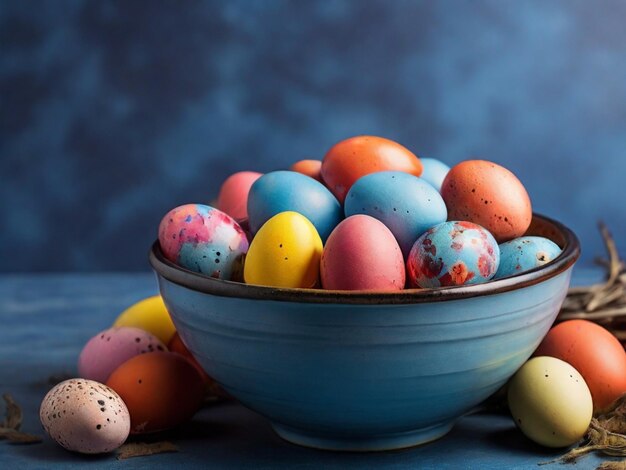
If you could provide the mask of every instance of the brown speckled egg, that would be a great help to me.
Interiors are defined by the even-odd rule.
[[[199,408],[203,400],[204,388],[202,378],[194,366],[189,361],[179,354],[168,352],[153,352],[133,357],[117,368],[108,379],[107,385],[117,391],[128,407],[131,417],[131,434],[137,434],[154,432],[172,428],[190,419]]]
[[[487,229],[496,239],[500,243],[522,236],[529,227],[532,217],[531,201],[525,188],[516,176],[506,168],[491,162],[482,160],[466,160],[453,167],[447,175],[442,185],[441,194],[446,204],[448,211],[448,220],[461,220],[473,222]]]
[[[59,383],[49,391],[42,401],[40,408],[40,420],[47,434],[60,445],[68,450],[88,454],[93,454],[109,452],[121,446],[128,437],[130,429],[130,416],[126,405],[117,393],[110,388],[100,383],[84,379],[76,378]]]

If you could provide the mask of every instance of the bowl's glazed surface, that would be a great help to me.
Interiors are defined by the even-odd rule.
[[[461,415],[496,391],[529,357],[553,323],[566,294],[573,264],[579,253],[577,238],[564,226],[537,215],[531,233],[546,235],[564,248],[562,255],[551,263],[525,274],[476,286],[425,291],[409,290],[394,294],[334,292],[268,288],[220,281],[187,271],[164,260],[155,243],[150,258],[158,277],[160,290],[183,341],[213,378],[245,405],[267,417],[279,435],[292,442],[318,448],[365,451],[395,449],[427,442],[445,434]]]

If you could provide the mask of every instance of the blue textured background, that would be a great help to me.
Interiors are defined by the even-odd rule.
[[[475,155],[501,163],[514,171],[527,186],[536,210],[558,218],[573,227],[582,239],[586,262],[603,250],[594,224],[600,217],[609,223],[624,253],[626,234],[625,184],[626,170],[626,1],[333,1],[113,2],[58,1],[17,1],[0,3],[0,271],[55,270],[147,270],[146,254],[161,216],[173,206],[187,202],[208,202],[216,195],[221,181],[232,171],[280,169],[303,157],[321,157],[335,141],[357,134],[377,134],[397,140],[421,155],[437,157],[451,164]]]

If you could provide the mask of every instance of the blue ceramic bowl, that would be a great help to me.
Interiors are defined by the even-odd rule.
[[[155,242],[149,257],[158,277],[160,291],[182,339],[209,374],[244,405],[268,418],[276,432],[288,441],[307,446],[327,449],[365,451],[396,449],[428,442],[446,434],[460,416],[492,394],[526,361],[552,325],[568,289],[572,267],[579,255],[579,243],[574,234],[560,223],[535,214],[529,233],[549,237],[563,248],[562,254],[550,263],[526,273],[478,285],[387,293],[377,293],[271,288],[217,280],[184,269],[166,260]]]

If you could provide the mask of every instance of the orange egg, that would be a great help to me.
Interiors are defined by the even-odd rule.
[[[552,356],[569,363],[581,374],[590,389],[594,406],[594,412],[604,409],[614,401],[626,392],[626,353],[617,338],[604,328],[594,323],[584,320],[569,320],[557,325],[550,330],[534,354],[536,356]]]
[[[304,159],[306,160],[301,160],[293,164],[289,170],[301,173],[322,182],[321,175],[321,168],[322,162],[319,160]]]
[[[342,204],[348,191],[355,181],[362,176],[379,171],[400,171],[420,176],[423,170],[422,164],[418,157],[400,144],[385,138],[373,136],[357,136],[342,141],[336,144],[328,151],[323,160],[321,170],[321,176],[326,185]]]
[[[190,419],[199,408],[203,400],[203,383],[199,373],[189,361],[179,354],[168,352],[153,352],[136,356],[122,364],[111,374],[106,384],[119,394],[129,410],[131,418],[131,434],[139,434],[160,431],[174,427]]]
[[[474,222],[490,231],[496,240],[500,243],[522,236],[529,227],[532,217],[531,201],[525,188],[516,176],[506,168],[491,162],[482,160],[467,160],[458,164],[451,169],[444,180],[441,190],[441,194],[446,204],[448,211],[448,220],[462,220]]]

